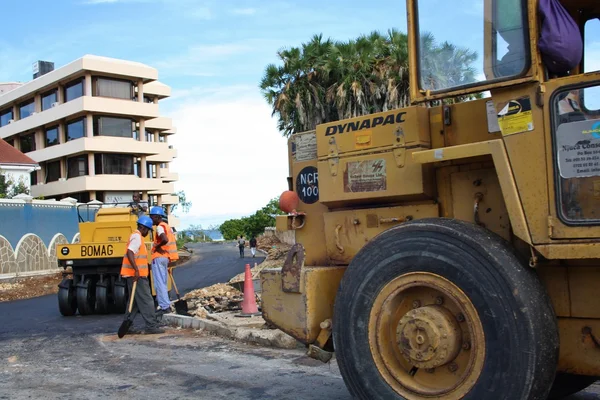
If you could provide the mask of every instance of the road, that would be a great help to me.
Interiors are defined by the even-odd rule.
[[[114,335],[122,317],[117,315],[64,318],[58,313],[55,295],[0,304],[0,399],[98,399],[102,398],[131,399],[159,398],[198,399],[352,399],[341,380],[335,358],[329,365],[307,358],[302,350],[284,350],[264,348],[238,343],[194,331],[170,329],[163,335],[139,336],[128,336],[120,340]],[[242,271],[246,262],[261,262],[259,258],[240,259],[234,245],[195,245],[196,258],[188,264],[175,270],[175,277],[182,292],[227,280]],[[587,392],[573,396],[570,400],[600,400],[600,387],[596,386]]]

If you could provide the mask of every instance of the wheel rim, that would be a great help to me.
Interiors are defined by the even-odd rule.
[[[383,378],[398,394],[409,399],[428,399],[434,396],[442,396],[446,399],[460,399],[475,385],[482,370],[485,354],[485,345],[483,328],[477,312],[468,297],[450,281],[436,274],[417,272],[403,275],[394,279],[384,286],[375,299],[369,318],[369,345],[376,365]]]

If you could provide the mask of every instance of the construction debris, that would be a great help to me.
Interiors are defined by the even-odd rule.
[[[290,249],[292,246],[281,242],[274,236],[260,236],[257,240],[257,245],[258,249],[267,252],[267,257],[265,261],[260,264],[251,267],[252,278],[256,280],[263,269],[274,268],[281,268]],[[232,278],[229,283],[243,282],[245,277],[245,273],[240,273]]]
[[[208,313],[212,313],[228,311],[236,311],[241,310],[241,303],[243,299],[242,293],[231,286],[227,284],[223,284],[219,283],[205,288],[193,290],[185,295],[183,299],[187,301],[189,309],[189,314],[205,319]]]
[[[58,272],[52,274],[27,277],[18,277],[7,280],[0,283],[0,302],[1,302],[33,298],[50,294],[54,294],[58,292],[58,285],[62,279],[62,274]]]

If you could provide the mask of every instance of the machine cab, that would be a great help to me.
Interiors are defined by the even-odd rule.
[[[479,0],[466,3],[440,2],[433,7],[429,0],[407,0],[410,57],[411,101],[415,103],[444,106],[459,101],[483,99],[487,102],[487,131],[458,144],[502,138],[518,195],[519,210],[508,209],[513,214],[522,215],[524,229],[518,234],[525,242],[540,246],[541,253],[551,258],[570,257],[564,253],[556,253],[556,245],[567,239],[583,239],[582,243],[600,237],[600,40],[600,3],[595,0]],[[600,254],[590,250],[590,254],[577,256],[583,258],[596,257]],[[451,123],[451,116],[444,114],[444,122]]]

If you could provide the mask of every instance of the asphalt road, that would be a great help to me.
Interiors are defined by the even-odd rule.
[[[55,295],[0,304],[0,399],[101,399],[144,399],[148,398],[185,399],[351,399],[340,376],[335,359],[326,364],[307,358],[302,350],[284,350],[265,348],[242,344],[187,330],[168,329],[165,334],[144,336],[132,335],[120,340],[116,338],[115,332],[121,320],[121,315],[74,317],[62,317],[58,312]],[[232,245],[195,245],[195,257],[188,265],[175,269],[175,277],[182,292],[224,281],[243,271],[245,262],[261,262],[260,258],[240,259],[236,248]],[[585,392],[572,396],[569,400],[600,400],[600,386],[595,385]]]

